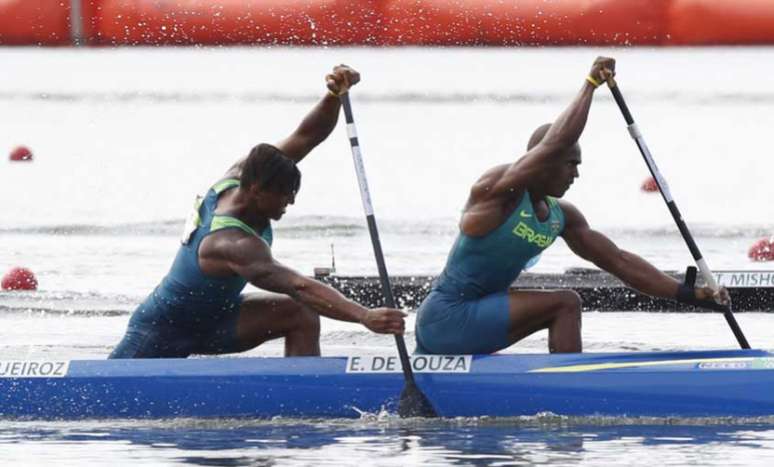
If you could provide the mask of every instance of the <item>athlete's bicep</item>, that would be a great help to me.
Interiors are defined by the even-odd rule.
[[[270,248],[263,240],[253,237],[239,240],[228,249],[227,260],[232,271],[242,277],[255,286],[265,290],[292,296],[305,279],[302,275],[278,262],[273,258]]]
[[[576,254],[582,258],[593,263],[604,270],[611,270],[623,252],[605,235],[591,228],[583,215],[571,204],[565,201],[559,201],[565,216],[565,227],[562,236],[570,249]]]

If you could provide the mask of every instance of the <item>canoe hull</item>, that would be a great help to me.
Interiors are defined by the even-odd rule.
[[[395,411],[404,380],[398,370],[383,372],[384,368],[353,368],[353,357],[301,358],[262,358],[70,361],[64,375],[50,376],[33,375],[13,376],[22,366],[6,367],[5,377],[0,366],[0,417],[42,419],[210,417],[358,417],[361,412]],[[416,381],[441,416],[456,417],[533,415],[544,412],[576,416],[603,415],[609,416],[750,417],[774,415],[774,354],[758,351],[726,351],[542,355],[502,355],[466,357],[469,367],[452,373],[439,366],[436,371],[416,373]]]

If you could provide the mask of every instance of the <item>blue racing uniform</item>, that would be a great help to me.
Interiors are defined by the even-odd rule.
[[[183,358],[193,354],[214,354],[238,352],[246,349],[238,342],[236,331],[242,297],[241,293],[247,282],[244,278],[236,275],[229,277],[211,277],[203,273],[198,263],[198,251],[202,240],[212,233],[225,229],[238,229],[261,238],[271,247],[272,231],[270,224],[259,233],[237,218],[214,214],[218,198],[224,192],[239,186],[239,181],[235,179],[226,179],[214,185],[203,198],[198,198],[186,229],[186,233],[170,271],[156,288],[134,312],[129,322],[125,336],[111,354],[109,358]]]
[[[562,233],[565,223],[564,215],[556,199],[548,196],[549,216],[544,222],[538,221],[528,191],[504,223],[488,234],[480,237],[472,237],[460,232],[447,259],[446,266],[429,293],[417,311],[416,329],[417,353],[450,354],[479,354],[490,353],[508,347],[509,314],[508,289],[531,259],[538,255]]]

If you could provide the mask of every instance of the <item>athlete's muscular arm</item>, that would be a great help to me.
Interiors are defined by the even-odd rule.
[[[618,277],[621,281],[645,294],[663,298],[676,299],[680,283],[673,278],[667,275],[639,256],[635,254],[619,248],[605,235],[595,230],[590,228],[585,218],[577,208],[564,200],[559,201],[565,216],[565,228],[562,235],[571,250],[579,256],[593,263],[600,268]],[[700,300],[713,300],[715,292],[708,287],[701,287],[694,290],[696,298]],[[727,300],[727,293],[724,289],[721,293],[722,300]]]
[[[495,177],[482,177],[473,188],[471,198],[485,199],[494,197],[513,196],[514,192],[522,191],[528,180],[544,170],[546,166],[555,163],[556,157],[572,147],[578,140],[585,127],[595,87],[586,80],[581,89],[569,106],[552,124],[542,141],[504,171],[494,172]],[[590,75],[596,79],[603,81],[614,74],[615,60],[607,57],[598,57],[591,68]]]
[[[666,298],[672,298],[676,296],[679,283],[637,255],[619,248],[607,237],[603,234],[590,228],[585,218],[575,206],[561,199],[560,204],[565,216],[565,228],[562,235],[571,250],[582,258],[590,261],[600,268],[611,273],[630,286],[646,294]]]
[[[322,315],[337,320],[361,323],[373,332],[399,334],[404,332],[404,313],[398,310],[386,308],[368,309],[348,299],[328,285],[304,276],[274,260],[269,247],[261,239],[235,231],[226,236],[221,235],[221,241],[215,240],[216,244],[209,245],[205,254],[200,249],[200,264],[211,262],[206,266],[224,267],[248,280],[252,284],[262,289],[288,295]]]
[[[288,137],[277,145],[287,156],[297,162],[301,161],[309,152],[328,137],[335,127],[339,117],[340,101],[335,95],[347,92],[349,88],[359,82],[360,76],[358,72],[345,65],[335,66],[332,72],[326,76],[326,84],[329,91],[304,119],[296,130]]]

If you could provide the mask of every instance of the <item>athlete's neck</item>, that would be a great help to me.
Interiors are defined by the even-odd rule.
[[[544,222],[549,216],[549,212],[547,199],[545,194],[540,193],[536,193],[529,191],[530,200],[533,207],[533,210],[539,221]]]
[[[254,200],[249,194],[249,192],[239,187],[223,194],[218,200],[217,207],[215,213],[225,215],[237,218],[259,231],[266,227],[269,223],[269,216],[261,211],[256,205]]]
[[[540,202],[546,203],[546,196],[548,196],[544,193],[541,193],[537,191],[528,190],[528,191],[531,203],[532,202],[533,206],[537,206]]]

